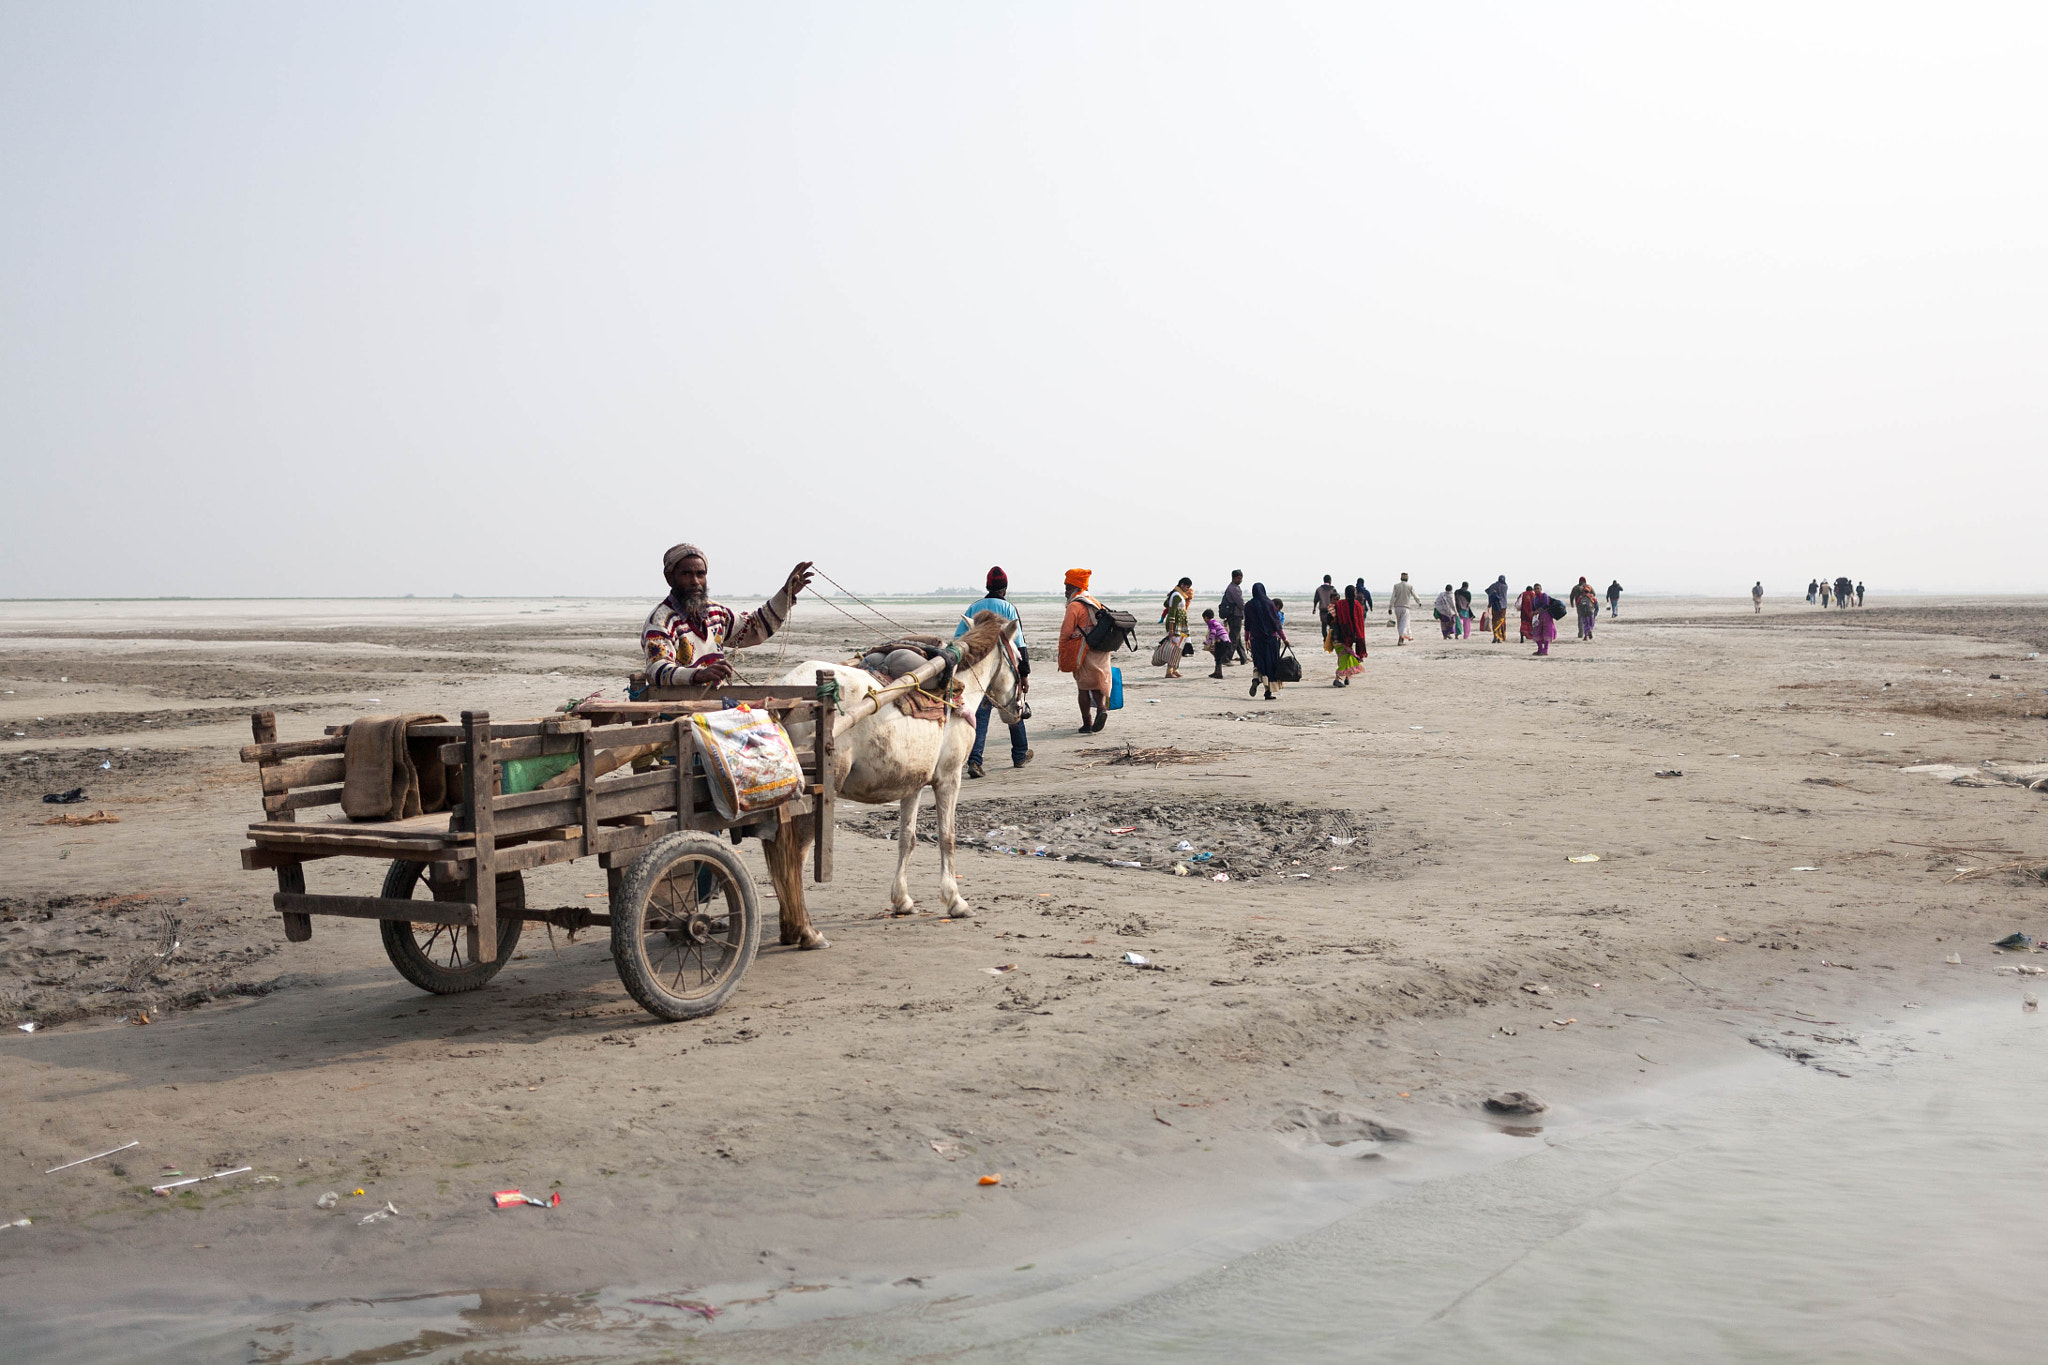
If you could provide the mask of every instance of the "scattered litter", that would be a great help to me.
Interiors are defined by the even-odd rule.
[[[1296,873],[1290,875],[1294,878],[1306,879],[1311,877],[1311,874],[1307,873]]]
[[[85,793],[83,787],[76,787],[60,793],[45,794],[42,799],[45,803],[56,804],[75,804],[85,800]]]
[[[1107,866],[1137,869],[1142,869],[1144,864],[1138,861],[1112,859],[1104,861]]]
[[[520,1189],[495,1191],[492,1197],[496,1206],[500,1209],[522,1205],[528,1205],[541,1208],[558,1207],[561,1202],[561,1196],[558,1190],[546,1200],[524,1194]]]
[[[1517,1090],[1499,1093],[1484,1100],[1483,1107],[1492,1113],[1525,1115],[1544,1112],[1549,1106],[1531,1092]]]
[[[324,1210],[336,1207],[340,1201],[340,1197],[336,1192],[330,1191],[323,1194],[316,1199],[316,1207]]]
[[[1340,872],[1346,870],[1347,865],[1334,865],[1327,868],[1327,870],[1333,872]]]
[[[1186,864],[1182,862],[1175,862],[1172,867],[1173,876],[1185,877],[1190,875],[1190,870]]]
[[[365,1195],[365,1189],[359,1187],[349,1192],[349,1197],[359,1197]]]
[[[1568,855],[1568,862],[1578,864],[1598,862],[1602,860],[1599,854],[1586,854],[1584,855]]]
[[[2038,1011],[2038,997],[2031,993],[2024,993],[2022,997],[2022,1010],[2029,1013]]]
[[[1944,960],[1945,963],[1951,965],[1961,965],[1962,961],[1959,953],[1950,953]]]
[[[1175,850],[1181,852],[1192,852],[1194,848],[1193,844],[1189,841],[1184,839],[1177,842],[1175,846]]]
[[[1657,770],[1653,776],[1660,778],[1678,778],[1683,776],[1682,770],[1675,769]]]
[[[1120,960],[1125,964],[1141,966],[1149,965],[1149,959],[1134,952],[1126,952]]]
[[[392,1202],[387,1201],[382,1208],[364,1216],[359,1221],[359,1225],[367,1225],[385,1220],[399,1215],[399,1211]]]
[[[120,822],[120,817],[101,810],[88,815],[60,815],[51,817],[41,822],[46,825],[58,825],[74,827],[91,826]]]
[[[207,1176],[185,1179],[152,1187],[152,1193],[165,1197],[171,1189],[219,1179],[252,1171],[251,1165],[229,1170],[219,1171]]]
[[[943,1158],[949,1161],[956,1160],[962,1153],[962,1147],[956,1142],[945,1140],[930,1140],[929,1144],[933,1150]]]
[[[708,1322],[715,1318],[721,1310],[704,1302],[671,1297],[641,1297],[629,1300],[630,1303],[673,1308],[693,1314]]]
[[[21,1227],[28,1227],[32,1225],[31,1219],[27,1217],[23,1217],[0,1225],[0,1227],[10,1228]]]
[[[1016,970],[1014,964],[1006,964],[1000,966],[981,969],[985,973],[996,977]]]
[[[2035,945],[2033,939],[2021,932],[2015,932],[1990,945],[2002,950],[2013,951],[2031,951]]]
[[[1356,836],[1345,837],[1333,836],[1328,836],[1331,844],[1338,847],[1346,847],[1355,842]]]
[[[1808,872],[1820,870],[1818,866],[1808,865],[1794,866],[1790,870],[1794,872]]]
[[[1851,970],[1857,970],[1854,966],[1830,961],[1824,958],[1820,960],[1820,965],[1824,967],[1833,967]]]
[[[106,771],[111,770],[111,761],[103,761],[101,765],[99,765],[101,771]]]
[[[41,1027],[39,1023],[35,1021],[26,1021],[17,1024],[17,1028],[21,1031],[27,1033],[32,1033],[36,1031]]]
[[[1424,727],[1420,725],[1410,725],[1409,729],[1418,731],[1423,729]]]
[[[1213,876],[1213,880],[1217,882],[1227,882],[1229,879],[1228,874],[1219,872]]]
[[[1883,732],[1883,737],[1896,737],[1894,732]]]
[[[139,1140],[135,1140],[118,1147],[96,1154],[69,1162],[46,1170],[45,1174],[51,1174],[93,1161],[139,1146]]]
[[[1118,835],[1135,833],[1137,828],[1134,824],[1134,826],[1112,827],[1109,832]]]
[[[977,1183],[981,1186],[995,1186],[1002,1184],[1002,1176],[999,1174],[988,1174],[980,1177]]]
[[[2048,974],[2048,968],[2025,964],[1999,966],[1993,969],[1999,972],[2009,972],[2019,975],[2041,975]]]
[[[1548,995],[1552,993],[1552,988],[1547,985],[1532,983],[1524,983],[1519,987],[1522,991],[1536,995]]]
[[[1556,1027],[1561,1028],[1569,1026],[1577,1022],[1576,1017],[1561,1019],[1552,1019],[1551,1024]]]
[[[1193,855],[1188,861],[1198,863],[1211,861],[1215,856],[1213,851],[1204,851]]]

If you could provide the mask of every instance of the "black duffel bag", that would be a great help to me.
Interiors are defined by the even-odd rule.
[[[1568,608],[1564,601],[1555,597],[1549,597],[1547,609],[1549,615],[1556,620],[1561,620],[1566,616]]]
[[[1290,646],[1283,644],[1275,660],[1273,677],[1271,681],[1282,683],[1297,683],[1301,681],[1302,671],[1298,658],[1294,654]]]

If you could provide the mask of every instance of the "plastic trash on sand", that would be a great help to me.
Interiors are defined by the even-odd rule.
[[[995,1186],[1002,1184],[1002,1176],[998,1174],[988,1174],[980,1177],[977,1183],[981,1186]]]
[[[1105,862],[1107,866],[1140,869],[1144,866],[1143,862],[1127,860],[1112,859]]]
[[[1601,861],[1601,855],[1595,854],[1586,854],[1582,855],[1568,855],[1568,861],[1572,863],[1593,863]]]
[[[359,1225],[368,1225],[373,1223],[380,1222],[399,1215],[399,1211],[392,1202],[387,1201],[382,1208],[364,1216],[359,1221]]]
[[[1184,839],[1177,842],[1175,846],[1175,851],[1184,852],[1192,852],[1194,847],[1190,841]]]
[[[76,787],[60,793],[45,794],[42,799],[45,803],[56,804],[74,804],[82,802],[86,799],[85,792],[82,787]]]
[[[1127,952],[1122,956],[1121,961],[1126,964],[1141,966],[1149,965],[1149,959],[1139,954],[1132,952]]]
[[[2034,947],[2034,940],[2022,932],[2015,932],[1990,945],[2002,950],[2011,951],[2031,951]]]
[[[27,1227],[32,1226],[32,1220],[27,1217],[23,1217],[4,1223],[0,1223],[0,1227],[8,1228]]]
[[[1229,882],[1229,877],[1227,873],[1220,872],[1215,874],[1212,879],[1217,882]]]
[[[323,1210],[335,1208],[340,1203],[340,1196],[335,1191],[329,1191],[318,1197],[315,1202],[316,1207]]]
[[[1213,851],[1205,851],[1192,855],[1189,861],[1198,863],[1211,861],[1215,855]]]
[[[1945,957],[1944,962],[1949,965],[1961,965],[1962,961],[1959,953],[1951,953]]]
[[[1678,778],[1684,775],[1682,770],[1675,769],[1657,770],[1653,776],[1660,778]]]
[[[557,1207],[561,1204],[561,1193],[557,1190],[546,1200],[527,1195],[517,1189],[495,1191],[492,1197],[496,1207],[500,1209],[522,1205],[529,1205],[542,1208]]]
[[[1016,969],[1013,963],[995,967],[983,968],[982,971],[994,977],[1012,972]]]
[[[16,1027],[21,1031],[27,1033],[32,1033],[36,1031],[40,1028],[40,1024],[35,1021],[25,1021],[20,1023]]]

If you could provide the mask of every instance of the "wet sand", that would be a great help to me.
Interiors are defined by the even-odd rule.
[[[1439,1135],[1480,1123],[1486,1094],[1521,1087],[1565,1105],[1766,1049],[1793,1066],[1855,1068],[1845,1026],[1908,1003],[2017,994],[2019,982],[1989,941],[2037,923],[2048,885],[2023,871],[1956,880],[1958,870],[2018,859],[1944,850],[1990,845],[2048,857],[2039,794],[2005,779],[1966,785],[1900,768],[1939,763],[2011,774],[2048,759],[2047,600],[1832,610],[1640,599],[1547,662],[1482,640],[1395,647],[1383,628],[1356,686],[1329,688],[1330,656],[1305,648],[1306,680],[1272,703],[1246,697],[1247,670],[1167,681],[1126,655],[1127,705],[1101,737],[1074,734],[1069,686],[1040,655],[1031,767],[1011,770],[1000,730],[961,807],[969,922],[884,916],[894,813],[845,807],[837,879],[811,896],[834,946],[823,954],[765,950],[728,1008],[700,1024],[656,1025],[616,983],[602,934],[529,933],[513,966],[485,993],[434,999],[398,979],[369,924],[319,919],[311,943],[284,944],[263,875],[240,872],[235,852],[257,806],[254,771],[235,762],[251,702],[275,707],[286,739],[373,709],[536,715],[571,695],[622,688],[640,612],[630,603],[7,605],[0,622],[0,968],[0,1087],[16,1138],[0,1183],[0,1214],[35,1221],[0,1234],[0,1304],[50,1320],[136,1292],[255,1307],[485,1285],[565,1293],[599,1285],[765,1282],[787,1295],[880,1265],[903,1275],[1017,1264],[1291,1180],[1363,1180]],[[813,603],[754,663],[759,677],[876,637]],[[594,863],[535,875],[529,893],[563,905],[604,889]],[[166,1163],[190,1175],[248,1163],[256,1171],[167,1200],[147,1193]],[[313,865],[313,889],[372,889],[380,866]],[[560,1209],[490,1210],[491,1189],[562,1190]],[[1114,761],[1119,744],[1182,749],[1196,761],[1153,766]],[[55,1176],[43,1168],[134,1139],[141,1147]],[[913,894],[935,900],[935,851],[913,861]],[[938,625],[939,608],[888,602],[904,625]],[[1027,603],[1027,626],[1045,642],[1056,607]],[[1181,839],[1217,856],[1173,876]],[[83,785],[84,803],[47,806],[42,792]],[[328,1213],[313,1198],[363,1188]],[[49,825],[104,810],[116,823]],[[400,1217],[359,1224],[388,1199]]]

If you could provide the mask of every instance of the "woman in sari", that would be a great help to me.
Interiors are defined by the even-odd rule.
[[[1285,638],[1280,614],[1274,603],[1268,596],[1263,583],[1254,583],[1251,599],[1246,604],[1245,628],[1254,668],[1254,673],[1248,695],[1256,695],[1263,685],[1265,700],[1274,700],[1276,689],[1283,685],[1274,680],[1280,648]]]
[[[1332,684],[1336,687],[1348,686],[1352,678],[1362,672],[1362,661],[1368,655],[1365,640],[1366,608],[1355,585],[1345,587],[1343,598],[1332,606],[1332,634],[1335,640],[1338,670]]]
[[[1531,629],[1533,637],[1537,643],[1536,656],[1548,657],[1550,643],[1557,637],[1556,622],[1549,609],[1552,600],[1544,593],[1541,583],[1536,583],[1529,593],[1531,604]]]
[[[1444,590],[1438,594],[1433,603],[1433,610],[1440,626],[1443,638],[1452,639],[1459,623],[1453,589],[1448,583]]]

